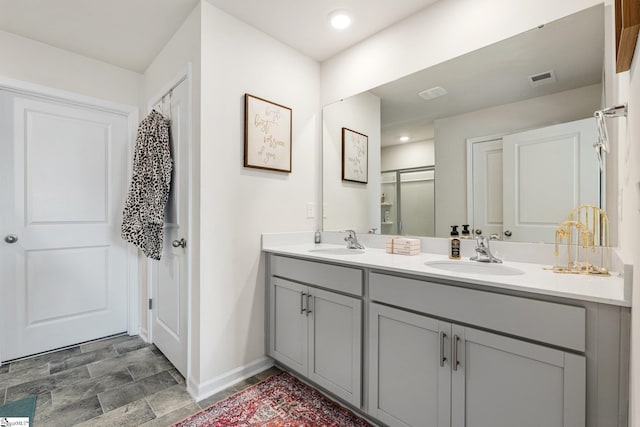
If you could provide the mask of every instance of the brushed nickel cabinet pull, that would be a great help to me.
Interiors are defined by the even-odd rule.
[[[458,355],[458,343],[461,339],[456,335],[454,335],[453,342],[453,348],[452,365],[453,371],[457,371],[457,368],[460,363],[459,364]]]
[[[304,314],[306,310],[306,309],[304,306],[304,302],[306,294],[302,292],[301,291],[300,304],[300,314]]]
[[[312,314],[312,310],[310,309],[311,303],[313,297],[311,294],[307,294],[307,305],[306,314],[308,317],[311,312]]]
[[[442,331],[440,333],[440,367],[444,367],[444,364],[446,360],[446,357],[444,353],[444,342],[446,337],[446,333]]]

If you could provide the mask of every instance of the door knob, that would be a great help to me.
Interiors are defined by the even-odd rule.
[[[512,236],[512,232],[510,230],[506,230],[505,232],[504,230],[504,235],[508,237],[511,237]]]
[[[173,240],[172,242],[172,246],[177,248],[179,247],[186,248],[186,240],[183,238],[179,239],[181,240]]]
[[[7,243],[12,244],[18,241],[18,237],[16,235],[12,234],[9,234],[5,236],[4,241]]]

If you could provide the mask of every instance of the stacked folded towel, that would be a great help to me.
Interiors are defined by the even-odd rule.
[[[388,237],[386,245],[386,252],[388,253],[406,255],[418,255],[420,252],[420,240],[412,238],[392,237]]]

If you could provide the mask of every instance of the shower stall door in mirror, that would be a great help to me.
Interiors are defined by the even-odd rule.
[[[426,236],[435,236],[435,228],[434,167],[419,168],[385,171],[381,173],[381,222],[380,229],[381,234],[392,234]]]

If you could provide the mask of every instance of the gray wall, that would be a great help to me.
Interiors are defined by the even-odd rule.
[[[415,142],[384,147],[381,150],[381,170],[384,171],[429,166],[434,165],[434,139],[419,141]]]

